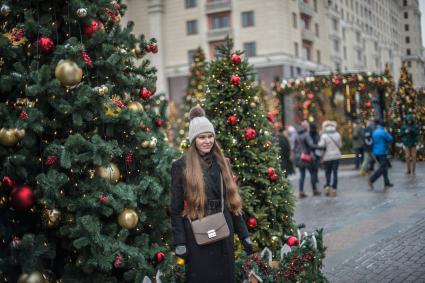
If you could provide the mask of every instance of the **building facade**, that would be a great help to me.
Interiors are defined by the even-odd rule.
[[[199,45],[205,50],[208,61],[214,57],[216,47],[228,34],[233,38],[236,49],[245,50],[245,55],[255,67],[259,78],[269,85],[275,80],[335,72],[367,71],[381,73],[386,63],[390,65],[394,78],[398,79],[401,62],[406,61],[416,86],[422,85],[425,78],[425,69],[421,33],[419,4],[417,0],[229,0],[126,0],[127,13],[121,22],[134,21],[136,34],[145,34],[148,38],[154,37],[158,40],[159,52],[151,58],[158,71],[158,90],[166,92],[177,104],[185,94],[192,54]]]

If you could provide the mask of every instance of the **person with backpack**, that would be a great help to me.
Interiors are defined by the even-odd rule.
[[[364,154],[364,158],[360,171],[360,175],[365,176],[369,174],[369,172],[373,171],[374,167],[374,163],[375,163],[372,151],[373,141],[372,135],[374,130],[374,122],[370,119],[367,123],[363,133]]]
[[[406,174],[410,174],[415,175],[416,161],[416,151],[417,151],[416,147],[418,143],[419,129],[415,122],[412,114],[407,114],[405,118],[405,124],[401,127],[400,133],[402,141],[405,151],[405,156],[407,169]]]
[[[325,195],[328,196],[335,197],[337,194],[337,185],[338,173],[339,161],[341,157],[340,149],[342,145],[342,141],[340,135],[336,130],[337,125],[335,121],[327,121],[329,120],[323,122],[322,127],[323,133],[320,138],[318,146],[324,148],[322,160],[324,164],[325,169],[326,183],[324,187],[325,189]],[[334,177],[331,183],[331,176]]]

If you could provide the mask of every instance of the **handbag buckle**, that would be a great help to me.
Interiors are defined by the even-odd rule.
[[[207,230],[208,238],[211,238],[209,239],[216,237],[217,235],[215,230],[213,229],[208,231]]]

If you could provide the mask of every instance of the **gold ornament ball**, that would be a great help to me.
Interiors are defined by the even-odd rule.
[[[9,129],[4,128],[0,129],[0,143],[4,145],[5,146],[14,146],[18,143],[20,139],[24,137],[25,133],[25,131],[23,130],[17,130],[16,128],[12,129]],[[22,131],[24,131],[23,133],[22,135]]]
[[[157,143],[157,139],[156,138],[152,138],[152,140],[150,142],[150,147],[152,148],[156,147]]]
[[[100,166],[96,168],[96,175],[113,182],[116,183],[119,181],[120,177],[120,172],[117,165],[113,163],[110,163],[109,166]]]
[[[254,108],[257,106],[255,102],[251,102],[250,105],[253,109]]]
[[[67,59],[63,60],[60,60],[57,65],[55,69],[55,77],[61,82],[63,86],[67,87],[71,87],[76,85],[81,82],[83,74],[83,71],[74,61]]]
[[[101,96],[108,94],[109,90],[107,86],[105,85],[103,85],[97,88],[98,95],[99,94]]]
[[[143,111],[143,107],[142,104],[136,101],[133,101],[128,104],[128,109],[131,111],[136,112]]]
[[[13,129],[15,132],[15,133],[19,139],[21,139],[25,137],[25,129],[15,129],[17,128]]]
[[[278,237],[276,236],[272,236],[270,243],[272,247],[276,247],[276,246],[278,242]]]
[[[31,272],[30,274],[25,273],[21,275],[18,279],[17,283],[49,283],[49,281],[43,273],[36,271],[35,272]]]
[[[118,222],[121,227],[127,229],[132,229],[136,227],[138,222],[138,216],[136,212],[132,209],[127,209],[127,208],[119,214],[118,218]]]
[[[45,209],[43,212],[43,216],[44,224],[45,222],[48,227],[53,227],[59,224],[61,217],[61,212],[57,209]]]
[[[182,258],[178,257],[176,261],[176,264],[181,266],[185,265],[185,260]]]
[[[150,146],[150,142],[148,141],[143,141],[142,143],[142,147],[145,148],[149,147]]]

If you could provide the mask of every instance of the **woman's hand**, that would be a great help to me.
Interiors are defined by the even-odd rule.
[[[242,246],[243,244],[244,249],[248,256],[252,254],[253,252],[253,248],[252,246],[253,244],[250,238],[249,237],[245,238],[242,242]]]

